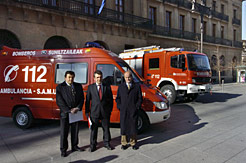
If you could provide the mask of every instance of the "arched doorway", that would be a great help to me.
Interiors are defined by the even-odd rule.
[[[99,43],[102,47],[103,46],[106,50],[110,50],[108,45],[104,42],[102,41],[97,40],[93,42]]]
[[[13,48],[21,49],[21,45],[18,38],[17,39],[16,35],[11,32],[7,30],[0,30],[0,45],[3,45]]]
[[[44,49],[63,49],[70,48],[70,47],[69,43],[67,39],[61,36],[52,36],[54,37],[50,37],[46,42],[44,46]]]

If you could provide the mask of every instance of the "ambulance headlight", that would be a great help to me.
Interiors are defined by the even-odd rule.
[[[167,103],[162,101],[163,102],[153,102],[155,106],[159,109],[164,109],[168,108],[168,104]]]

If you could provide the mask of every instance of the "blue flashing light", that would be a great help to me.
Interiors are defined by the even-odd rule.
[[[102,47],[99,43],[93,42],[86,42],[85,44],[85,48],[95,47],[96,48],[102,48]]]

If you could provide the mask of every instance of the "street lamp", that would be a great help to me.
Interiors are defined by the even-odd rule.
[[[203,22],[204,14],[206,14],[207,13],[210,17],[210,8],[205,6],[205,1],[207,0],[201,0],[201,4],[196,3],[196,0],[192,0],[192,6],[191,10],[193,14],[196,11],[200,13],[201,19],[200,27],[201,31],[201,54],[203,51],[203,39],[204,21]]]

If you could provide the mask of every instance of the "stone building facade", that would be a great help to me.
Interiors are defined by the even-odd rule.
[[[151,45],[159,45],[162,47],[181,47],[188,50],[196,50],[201,51],[201,32],[200,28],[201,14],[198,8],[192,12],[191,10],[193,0],[107,0],[105,5],[100,15],[97,13],[102,1],[98,0],[0,0],[0,44],[4,44],[12,47],[26,49],[71,48],[82,47],[88,41],[95,41],[114,52],[119,53],[125,49],[134,48]],[[241,20],[242,0],[197,0],[195,4],[199,7],[202,1],[204,2],[204,13],[203,52],[207,54],[210,60],[213,71],[214,80],[218,80],[217,77],[218,73],[215,67],[219,59],[222,69],[222,77],[227,81],[235,81],[235,72],[234,67],[241,62],[242,43],[241,36]]]

